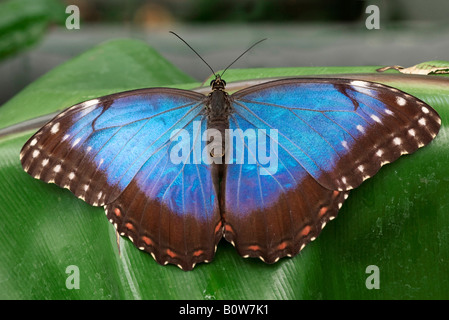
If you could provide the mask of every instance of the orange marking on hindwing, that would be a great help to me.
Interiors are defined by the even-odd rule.
[[[198,250],[194,252],[193,255],[193,256],[197,257],[203,254],[205,252],[202,250]]]
[[[166,252],[169,256],[173,258],[177,256],[176,255],[172,250],[168,249],[167,248]]]
[[[321,217],[328,211],[328,207],[322,207],[319,212],[319,216]]]
[[[282,243],[278,245],[277,250],[284,250],[288,245],[286,241],[282,242]]]
[[[311,230],[311,227],[309,226],[305,226],[302,230],[300,234],[303,236],[304,236],[308,235]]]
[[[129,230],[134,230],[134,225],[133,227],[132,223],[129,223],[129,222],[125,224],[125,227]]]
[[[216,226],[214,231],[216,235],[217,232],[218,233],[222,226],[222,222],[220,220],[219,222]]]
[[[249,248],[247,249],[255,251],[261,250],[261,247],[257,245],[252,245],[247,247]]]
[[[149,246],[152,246],[153,244],[152,240],[146,236],[144,236],[141,238],[145,243],[146,244]]]
[[[117,217],[121,217],[121,212],[119,208],[115,208],[113,211],[114,213]]]

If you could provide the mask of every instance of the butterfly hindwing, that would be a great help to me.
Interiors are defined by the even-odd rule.
[[[128,236],[137,247],[152,254],[156,261],[163,265],[169,263],[177,265],[184,270],[190,270],[199,262],[211,261],[214,257],[216,246],[222,236],[222,225],[216,193],[217,187],[214,177],[214,167],[201,163],[185,163],[173,164],[170,148],[172,143],[168,143],[158,150],[158,155],[148,158],[134,178],[116,200],[105,206],[106,213],[111,223],[115,225],[120,234]],[[204,131],[207,123],[199,117],[195,121],[201,122]]]
[[[246,115],[238,114],[231,116],[230,125],[230,130],[236,130],[232,138],[235,146],[232,161],[226,165],[224,184],[222,184],[222,213],[225,218],[225,238],[233,244],[241,255],[245,257],[258,257],[268,263],[272,263],[285,256],[294,256],[309,242],[316,238],[327,221],[336,217],[339,209],[346,197],[346,193],[327,189],[322,186],[298,164],[288,151],[273,144],[262,153],[271,153],[272,163],[261,163],[259,150],[255,150],[254,146],[262,139],[271,140],[267,145],[273,142],[273,132],[267,131],[266,138],[256,132],[261,128],[253,125]],[[245,154],[245,160],[239,162],[243,153]]]

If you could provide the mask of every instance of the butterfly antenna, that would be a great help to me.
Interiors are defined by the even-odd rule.
[[[260,43],[268,39],[266,38],[263,39],[258,41],[251,46],[246,50],[239,56],[230,64],[225,69],[220,76],[221,78],[225,72],[238,60],[249,51],[254,47]]]
[[[168,31],[177,37],[189,47],[203,62],[207,65],[214,75],[216,77],[217,77],[216,73],[214,71],[208,63],[202,58],[198,52],[194,49],[182,38],[179,35],[172,31]]]

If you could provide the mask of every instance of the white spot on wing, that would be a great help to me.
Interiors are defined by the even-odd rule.
[[[364,127],[361,125],[357,125],[357,127],[356,127],[359,132],[364,133],[365,131]]]
[[[68,180],[73,180],[75,176],[75,173],[73,172],[71,172],[68,177],[70,179]]]
[[[349,82],[352,84],[350,85],[357,86],[365,87],[369,84],[366,82],[358,80],[354,80],[354,81]]]
[[[371,95],[376,92],[371,89],[374,84],[372,83],[367,82],[363,81],[355,80],[350,82],[352,86],[356,87],[353,89],[364,94],[369,95]]]
[[[34,150],[32,154],[33,159],[34,158],[38,157],[40,153],[39,150]]]
[[[373,114],[369,117],[375,121],[379,123],[381,123],[381,121],[376,115]]]
[[[35,138],[30,142],[30,146],[32,146],[36,145],[37,141],[37,139]]]
[[[424,106],[420,109],[426,114],[430,113],[429,112],[429,109]]]
[[[74,147],[80,142],[81,138],[78,138],[73,142],[72,147]]]
[[[44,167],[49,163],[49,159],[47,158],[42,161],[42,166]]]
[[[99,99],[94,99],[86,101],[81,104],[83,108],[84,107],[89,107],[95,105],[97,105],[99,103]]]
[[[400,145],[402,142],[402,140],[398,137],[397,137],[393,139],[393,143],[396,145]]]
[[[419,124],[423,126],[426,125],[426,119],[424,118],[420,118],[418,121]]]
[[[397,105],[404,106],[406,104],[406,100],[402,97],[398,96],[397,98],[396,96],[396,102],[399,104]]]
[[[84,109],[79,112],[79,117],[82,117],[86,115],[91,112],[100,101],[98,100],[100,99],[93,99],[84,102],[80,104],[80,108],[82,108]]]
[[[53,171],[57,173],[60,172],[61,168],[61,165],[59,164],[55,166],[53,170]]]
[[[56,134],[59,130],[59,126],[60,126],[59,122],[55,124],[54,124],[51,129],[50,131],[52,134]]]
[[[413,138],[416,134],[414,129],[409,129],[408,131],[409,135],[413,136]]]

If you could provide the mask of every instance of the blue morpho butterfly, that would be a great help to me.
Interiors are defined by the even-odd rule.
[[[429,143],[438,133],[441,121],[435,110],[419,99],[392,87],[372,82],[341,79],[307,78],[292,78],[273,81],[245,88],[230,95],[225,92],[225,81],[217,74],[211,84],[212,91],[207,96],[194,91],[166,88],[150,88],[117,93],[76,104],[55,117],[27,141],[20,154],[23,169],[35,178],[67,188],[77,196],[93,206],[104,206],[108,218],[120,235],[126,236],[140,249],[150,253],[159,264],[174,264],[185,270],[191,270],[197,263],[212,261],[218,243],[223,236],[232,243],[242,257],[258,257],[267,263],[274,263],[281,257],[297,255],[305,245],[316,238],[328,221],[334,219],[351,190],[376,173],[384,165]]]

